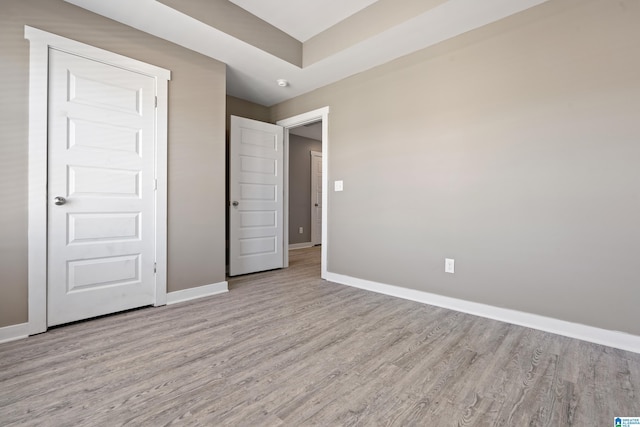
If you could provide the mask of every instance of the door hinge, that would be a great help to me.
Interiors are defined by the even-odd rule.
[[[157,264],[158,263],[154,262],[154,273],[157,273]]]
[[[157,190],[158,188],[158,180],[156,179],[154,179],[154,190]]]
[[[155,96],[155,108],[159,107],[158,106],[158,98],[159,97]]]

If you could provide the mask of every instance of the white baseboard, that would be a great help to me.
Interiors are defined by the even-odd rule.
[[[305,242],[301,243],[289,244],[289,250],[293,250],[307,248],[313,247],[315,245],[311,242]]]
[[[216,295],[222,293],[228,292],[228,281],[208,285],[167,293],[167,305],[169,305],[196,299]]]
[[[430,293],[356,278],[328,272],[325,280],[383,294],[449,309],[491,319],[544,331],[564,336],[633,352],[640,353],[640,336],[617,331],[613,331],[538,315],[444,296]]]
[[[3,343],[16,340],[27,338],[29,334],[29,327],[28,323],[23,323],[21,324],[13,325],[4,327],[0,327],[0,343]]]
[[[228,283],[226,281],[218,283],[174,292],[167,293],[167,305],[174,304],[200,298],[228,292]],[[4,327],[0,327],[0,343],[3,343],[25,338],[29,337],[29,327],[28,323],[23,323]]]

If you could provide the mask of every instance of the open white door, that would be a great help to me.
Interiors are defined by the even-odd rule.
[[[313,245],[321,245],[322,229],[322,152],[311,151],[311,241]]]
[[[229,275],[233,276],[284,267],[283,217],[284,209],[284,173],[284,160],[283,127],[231,115],[230,140],[230,171],[229,254]]]
[[[152,77],[71,54],[51,49],[49,59],[48,245],[48,322],[50,326],[152,304],[155,300],[155,177],[155,126],[156,122],[155,81]]]

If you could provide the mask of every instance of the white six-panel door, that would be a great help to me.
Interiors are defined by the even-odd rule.
[[[311,151],[311,204],[311,238],[313,246],[321,244],[322,228],[322,153],[320,152]]]
[[[155,233],[155,83],[154,78],[88,59],[51,49],[49,67],[49,116],[48,199],[48,326],[55,325],[154,303],[155,277],[154,273]]]
[[[283,267],[283,184],[283,128],[279,126],[243,118],[231,116],[230,143],[230,190],[229,237],[230,243],[229,274],[233,276]]]

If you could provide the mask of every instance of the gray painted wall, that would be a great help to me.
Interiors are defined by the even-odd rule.
[[[226,97],[226,130],[229,131],[230,127],[230,116],[232,115],[270,123],[270,112],[268,107],[264,106],[228,95]]]
[[[311,242],[311,211],[310,207],[311,201],[311,151],[322,152],[322,142],[313,139],[291,134],[289,136],[289,244]],[[303,233],[299,234],[299,227],[303,227]]]
[[[345,275],[536,314],[597,327],[640,335],[637,309],[640,298],[640,88],[639,79],[640,1],[553,0],[541,6],[273,107],[274,121],[329,105],[329,181],[344,179],[344,193],[329,192],[328,271]],[[444,274],[444,257],[456,259],[456,274]]]
[[[27,227],[28,85],[29,42],[24,39],[24,24],[169,69],[173,75],[169,84],[168,185],[168,290],[173,291],[225,281],[224,248],[224,157],[225,65],[219,62],[76,7],[61,0],[2,0],[0,20],[0,198],[4,202],[0,214],[0,327],[27,322]]]

